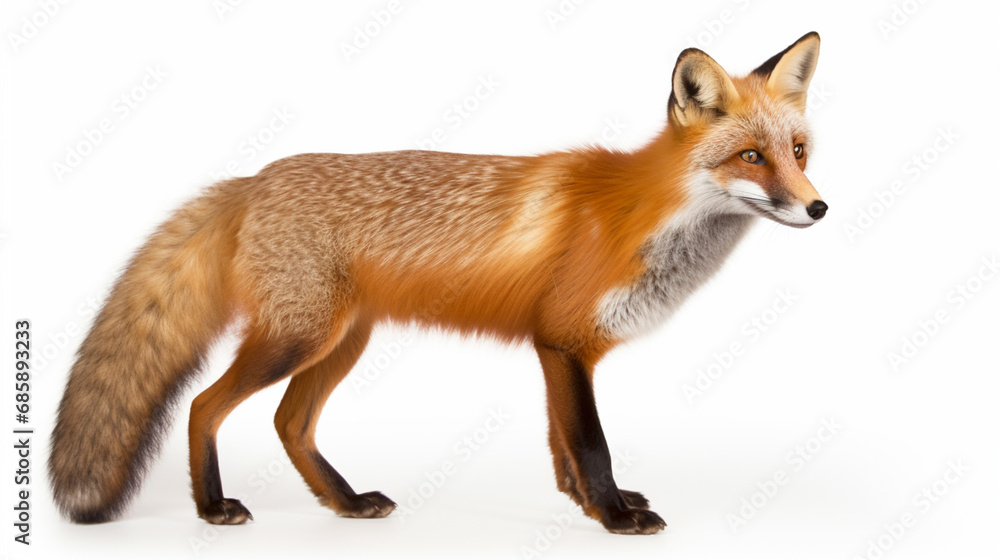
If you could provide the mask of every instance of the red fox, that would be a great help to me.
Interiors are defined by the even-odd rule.
[[[242,524],[252,517],[246,506],[222,493],[215,434],[226,416],[250,394],[291,377],[273,422],[291,460],[321,504],[348,518],[387,517],[397,505],[380,492],[357,493],[318,451],[313,435],[322,406],[362,354],[374,326],[383,322],[413,323],[532,344],[539,356],[547,393],[548,433],[558,488],[612,533],[654,534],[666,526],[641,493],[618,489],[595,403],[592,380],[595,365],[611,348],[661,322],[719,267],[758,215],[792,227],[808,227],[824,217],[827,207],[804,174],[812,143],[805,119],[806,97],[820,49],[820,36],[811,32],[744,77],[732,77],[702,50],[683,50],[673,71],[666,128],[645,147],[630,153],[594,147],[527,158],[414,151],[361,154],[302,154],[274,161],[254,176],[224,180],[176,211],[133,256],[77,353],[58,412],[48,464],[55,500],[64,515],[79,523],[106,522],[122,514],[159,444],[173,403],[199,369],[212,341],[237,317],[244,326],[239,351],[226,373],[192,402],[189,425],[190,470],[197,515],[212,524]]]

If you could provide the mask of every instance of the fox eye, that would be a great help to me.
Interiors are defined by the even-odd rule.
[[[742,160],[748,163],[761,165],[764,164],[764,159],[762,155],[756,150],[750,149],[751,150],[746,150],[740,153],[740,156]]]
[[[798,144],[794,146],[794,154],[796,159],[801,159],[805,156],[804,144]]]

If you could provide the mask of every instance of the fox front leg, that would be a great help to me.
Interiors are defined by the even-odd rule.
[[[557,476],[561,476],[560,487],[582,506],[586,514],[602,523],[609,532],[624,534],[653,534],[665,528],[666,524],[659,515],[648,509],[648,501],[637,492],[623,491],[618,488],[612,473],[612,460],[598,416],[593,392],[591,368],[571,353],[536,343],[545,376],[553,454],[557,469]],[[562,487],[566,485],[575,485],[575,490]]]

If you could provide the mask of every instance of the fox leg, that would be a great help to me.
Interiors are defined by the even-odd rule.
[[[584,508],[585,504],[583,496],[578,489],[578,483],[573,470],[572,465],[564,444],[556,428],[551,421],[556,416],[550,406],[549,411],[550,424],[549,431],[549,443],[552,453],[558,489],[568,495],[574,502]],[[650,505],[648,500],[639,492],[619,489],[625,503],[629,508],[649,509]]]
[[[585,504],[583,496],[579,491],[576,477],[572,469],[572,465],[566,451],[554,419],[556,414],[550,403],[548,408],[549,422],[549,445],[552,454],[557,486],[560,491],[566,493],[574,502],[584,508]]]
[[[563,444],[561,449],[564,459],[560,468],[559,445],[552,446],[557,475],[562,471],[565,486],[575,480],[577,492],[568,492],[579,502],[582,498],[582,507],[587,515],[599,520],[610,532],[628,534],[652,534],[664,528],[665,524],[660,516],[644,507],[649,503],[638,493],[619,490],[613,478],[611,456],[600,424],[593,392],[591,368],[572,353],[535,343],[545,377],[550,423],[550,444],[553,439]]]
[[[323,344],[291,339],[277,340],[253,331],[242,344],[233,363],[222,377],[194,399],[191,408],[189,427],[190,465],[194,498],[199,516],[212,524],[240,524],[253,517],[239,500],[225,498],[223,493],[216,446],[216,433],[222,422],[235,407],[252,394],[304,368],[321,356]]]
[[[370,323],[354,325],[334,350],[322,360],[292,379],[276,412],[275,426],[288,455],[312,491],[322,503],[344,517],[371,518],[385,517],[395,509],[397,504],[379,492],[357,494],[346,481],[325,459],[317,449],[314,437],[316,425],[322,408],[331,393],[350,371],[361,355],[368,341],[372,328]]]

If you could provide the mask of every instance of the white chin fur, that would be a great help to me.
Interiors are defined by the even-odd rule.
[[[772,212],[775,216],[782,223],[796,227],[808,227],[812,225],[817,221],[808,215],[805,204],[797,203],[791,206],[784,206],[779,210]]]

